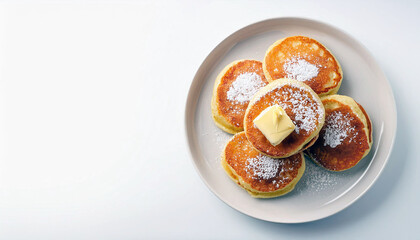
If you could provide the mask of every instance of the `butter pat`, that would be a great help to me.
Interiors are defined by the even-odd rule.
[[[289,117],[281,106],[277,105],[273,105],[265,109],[254,119],[253,123],[263,134],[269,141],[273,146],[275,146],[282,142],[288,135],[294,131],[295,126]]]

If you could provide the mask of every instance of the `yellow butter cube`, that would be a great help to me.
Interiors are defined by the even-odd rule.
[[[263,134],[269,141],[273,146],[280,144],[288,135],[294,131],[295,127],[292,121],[281,106],[277,105],[273,105],[265,109],[254,119],[253,123]]]

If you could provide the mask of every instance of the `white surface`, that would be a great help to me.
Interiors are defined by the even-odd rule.
[[[230,239],[323,239],[328,238],[353,239],[356,232],[358,239],[381,238],[414,238],[420,234],[417,223],[420,212],[418,184],[420,180],[418,154],[420,129],[417,124],[420,114],[416,98],[419,94],[418,65],[420,34],[418,30],[420,3],[415,1],[345,1],[306,1],[233,2],[227,1],[207,2],[144,2],[126,1],[118,3],[108,1],[87,3],[65,1],[61,3],[44,1],[40,4],[0,4],[0,239],[148,239],[152,238],[203,239],[225,238]],[[398,131],[394,150],[386,169],[370,191],[349,208],[329,218],[316,222],[296,225],[272,224],[248,217],[225,205],[206,188],[193,168],[184,140],[183,117],[187,90],[199,65],[215,45],[238,28],[263,19],[282,16],[302,16],[330,23],[352,35],[368,48],[384,70],[393,88],[398,110]],[[164,133],[167,137],[163,142],[159,135]]]
[[[186,109],[186,125],[188,142],[194,162],[203,179],[209,187],[220,199],[241,212],[259,219],[275,222],[288,223],[306,222],[320,219],[331,215],[347,207],[366,192],[381,172],[390,154],[390,149],[394,140],[396,127],[396,112],[394,98],[391,93],[391,89],[382,71],[370,54],[355,40],[341,31],[323,23],[301,18],[275,18],[250,25],[235,32],[218,45],[203,62],[196,74],[188,94]],[[263,59],[266,49],[278,39],[299,34],[317,39],[333,52],[343,68],[344,75],[343,83],[337,93],[354,97],[364,108],[368,112],[373,125],[373,135],[374,143],[368,156],[352,169],[339,173],[328,172],[307,159],[305,173],[293,191],[285,196],[268,200],[254,199],[227,176],[220,163],[220,155],[227,141],[232,135],[225,133],[216,126],[213,121],[210,108],[215,79],[225,66],[237,59]],[[375,89],[375,98],[372,100],[372,89]]]

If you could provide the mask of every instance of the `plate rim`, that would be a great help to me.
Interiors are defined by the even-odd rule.
[[[210,190],[215,195],[223,202],[230,207],[245,215],[268,222],[283,223],[301,223],[310,222],[326,218],[342,211],[354,203],[359,199],[372,187],[384,170],[388,162],[394,148],[398,124],[398,119],[396,103],[392,88],[385,74],[380,66],[369,50],[360,42],[345,31],[328,23],[310,18],[294,17],[278,17],[276,18],[270,18],[252,23],[240,28],[229,35],[216,45],[204,59],[195,73],[189,88],[185,104],[184,125],[185,140],[187,144],[189,155],[195,169],[201,179]],[[194,116],[198,99],[194,102],[193,96],[196,94],[194,92],[200,84],[199,79],[204,71],[204,77],[210,72],[202,70],[214,56],[216,52],[223,51],[219,48],[225,48],[224,52],[228,52],[234,45],[229,47],[228,44],[235,36],[248,29],[260,25],[269,25],[279,21],[296,21],[308,24],[317,24],[340,33],[346,38],[352,41],[358,48],[362,49],[368,58],[368,61],[373,63],[379,72],[378,72],[385,81],[387,89],[392,101],[392,108],[389,109],[395,113],[390,121],[392,126],[391,133],[390,146],[382,165],[379,170],[370,182],[364,187],[362,191],[358,192],[356,197],[347,202],[337,209],[322,216],[314,217],[303,220],[279,221],[256,215],[238,208],[222,197],[213,187],[203,175],[196,162],[198,152],[194,148],[197,142],[190,139],[194,139],[193,129],[190,129],[190,122],[193,122]],[[198,88],[201,92],[205,81],[204,80]],[[356,183],[365,177],[362,175]],[[368,170],[372,162],[365,168]],[[264,30],[259,33],[264,33]],[[365,175],[366,171],[362,174]],[[248,37],[254,34],[250,34]],[[188,117],[192,115],[193,117]]]

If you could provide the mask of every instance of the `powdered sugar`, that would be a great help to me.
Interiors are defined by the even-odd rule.
[[[265,179],[265,180],[276,177],[280,166],[281,165],[279,160],[260,154],[254,158],[252,158],[248,159],[248,164],[246,167],[246,171],[249,173],[253,174],[253,178],[256,179]],[[251,171],[248,170],[253,170]]]
[[[218,146],[219,144],[220,149],[222,149],[223,148],[225,143],[231,138],[231,135],[230,135],[225,132],[218,130],[220,129],[215,129],[214,132],[215,137],[216,135],[215,141]]]
[[[287,74],[287,78],[295,79],[299,81],[306,81],[310,80],[318,75],[319,71],[319,67],[315,65],[308,62],[304,59],[298,57],[298,58],[292,57],[294,58],[289,59],[283,66],[283,68],[286,74]]]
[[[322,106],[322,104],[314,100],[315,96],[304,88],[294,85],[295,89],[289,88],[285,88],[280,92],[279,90],[276,94],[279,98],[279,99],[283,98],[283,100],[277,102],[277,104],[281,105],[284,110],[290,108],[294,116],[292,120],[295,125],[295,131],[298,135],[302,129],[307,132],[312,132],[317,126],[319,121],[321,121],[324,116],[324,112]]]
[[[324,146],[329,146],[332,148],[334,148],[341,144],[346,138],[349,138],[349,142],[352,142],[354,140],[358,133],[355,129],[355,126],[352,126],[351,122],[353,119],[348,113],[344,115],[340,111],[335,111],[327,116],[325,126],[325,132],[323,137],[324,141]]]
[[[240,103],[244,103],[249,101],[252,97],[260,88],[264,86],[264,83],[262,79],[259,75],[254,72],[247,72],[240,74],[235,80],[230,87],[227,93],[227,99],[230,101],[234,101]]]
[[[329,172],[313,163],[311,160],[306,160],[306,167],[305,172],[300,182],[297,187],[298,192],[304,192],[308,195],[315,195],[321,193],[333,192],[337,186],[345,179],[345,174],[343,173]]]

